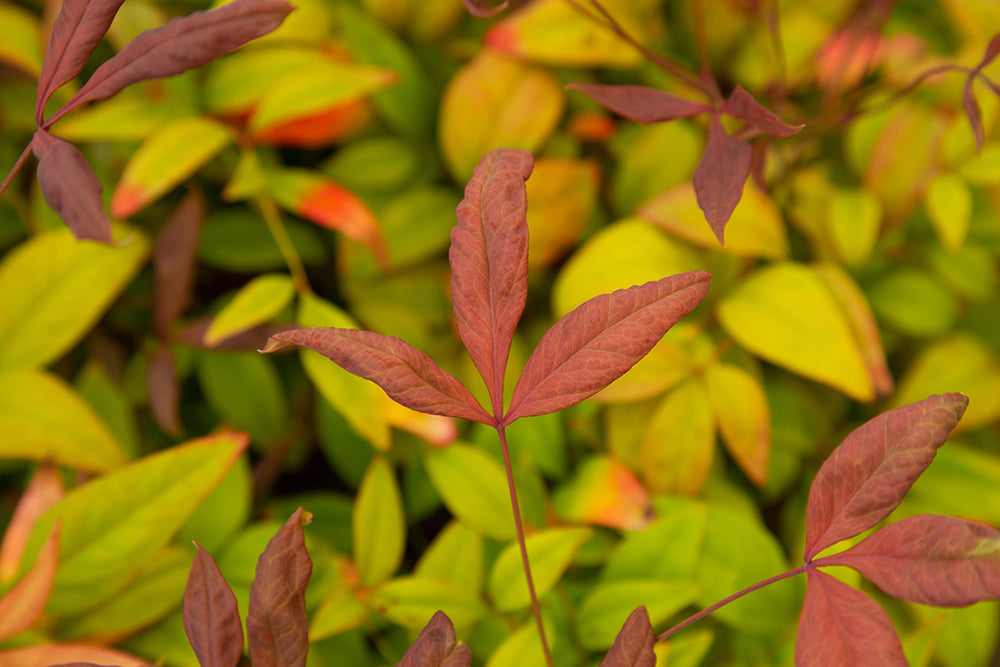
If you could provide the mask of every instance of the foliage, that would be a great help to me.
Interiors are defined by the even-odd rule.
[[[0,653],[5,663],[235,663],[243,653],[239,618],[247,618],[250,659],[259,664],[271,604],[266,567],[311,553],[316,572],[295,579],[292,663],[544,664],[546,636],[554,664],[835,664],[849,656],[882,664],[988,665],[997,634],[996,603],[939,611],[997,597],[998,486],[995,185],[997,13],[990,3],[684,3],[536,0],[504,9],[489,2],[463,2],[299,1],[243,0],[174,20],[162,5],[66,1],[43,57],[39,6],[0,4],[0,155],[15,166],[0,204],[0,450],[10,518],[0,552]],[[302,542],[277,557],[267,541],[300,504],[317,517]],[[255,354],[267,338],[319,349],[362,379],[308,350],[277,356]],[[32,152],[39,160],[37,179],[14,176]],[[206,620],[193,611],[210,589],[219,595]],[[200,66],[252,39],[245,48],[200,70],[152,82]],[[528,555],[536,591],[528,595],[521,555]],[[204,639],[215,622],[230,642]],[[801,551],[804,565],[789,570],[787,555]],[[302,513],[288,523],[301,540]]]

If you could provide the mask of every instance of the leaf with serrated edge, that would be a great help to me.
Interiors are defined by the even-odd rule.
[[[261,352],[272,352],[297,345],[311,349],[327,357],[349,372],[378,384],[388,395],[399,403],[418,412],[464,418],[489,424],[494,422],[468,390],[453,376],[439,367],[425,354],[399,338],[359,330],[335,328],[315,328],[287,331],[272,336]]]
[[[527,206],[525,182],[530,175],[534,164],[530,152],[514,149],[497,149],[482,158],[465,190],[465,196],[456,211],[457,225],[452,229],[449,257],[452,270],[451,291],[458,332],[488,389],[494,415],[502,414],[503,380],[513,335],[524,308],[527,290],[528,252]]]
[[[196,542],[197,552],[189,574],[183,600],[183,621],[185,632],[199,662],[204,667],[235,667],[243,654],[243,631],[236,598],[211,555]]]
[[[258,560],[255,577],[250,589],[250,599],[246,623],[251,662],[257,667],[301,667],[305,666],[308,649],[308,624],[305,599],[305,590],[312,571],[312,562],[305,545],[302,527],[312,521],[312,515],[299,507],[270,541]]]
[[[610,650],[599,667],[653,667],[656,662],[656,658],[653,647],[655,638],[646,607],[640,605],[629,615]]]
[[[717,115],[713,115],[710,126],[705,150],[692,178],[697,200],[709,225],[721,244],[725,245],[724,236],[725,226],[740,200],[746,180],[750,172],[752,149],[750,144],[727,134]]]
[[[932,461],[937,448],[942,445],[968,406],[968,398],[961,394],[953,393],[929,397],[922,401],[883,413],[852,432],[823,464],[811,487],[806,513],[805,561],[809,562],[822,550],[840,541],[857,535],[878,523],[895,509],[916,479]]]
[[[59,526],[57,523],[52,529],[31,569],[8,591],[0,599],[0,641],[6,640],[31,627],[41,615],[50,594],[58,565],[59,537]]]
[[[566,88],[580,90],[603,106],[628,119],[642,123],[654,123],[689,117],[714,110],[711,105],[682,98],[657,89],[638,85],[613,85],[582,83],[571,83]]]
[[[796,637],[795,664],[799,667],[835,667],[843,665],[858,667],[908,667],[898,636],[886,612],[871,598],[823,572],[811,568],[807,571],[808,581],[806,595]]]
[[[94,240],[109,244],[112,240],[110,222],[104,210],[101,195],[103,186],[84,157],[74,145],[39,129],[33,136],[31,147],[39,161],[36,173],[40,189],[46,202],[64,221],[78,240]]]
[[[841,565],[857,569],[887,594],[906,601],[935,606],[964,606],[980,601],[1000,598],[1000,531],[986,524],[938,515],[917,515],[886,526],[846,551],[813,562],[818,566]]]
[[[671,326],[696,307],[707,293],[710,274],[703,271],[692,271],[594,297],[560,319],[546,332],[530,357],[512,395],[510,408],[502,421],[506,426],[518,418],[545,414],[569,407],[601,390],[624,373],[649,352]]]
[[[471,652],[467,646],[456,640],[455,630],[448,616],[443,611],[437,611],[423,629],[418,637],[407,650],[397,667],[468,667],[471,663]]]
[[[801,130],[805,125],[793,125],[786,123],[759,103],[751,94],[740,87],[737,87],[722,106],[722,112],[739,119],[745,121],[760,131],[770,135],[785,138],[792,136]]]

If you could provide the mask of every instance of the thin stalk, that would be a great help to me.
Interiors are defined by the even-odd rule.
[[[496,426],[502,452],[518,542],[530,597],[532,609],[539,635],[543,651],[548,667],[553,667],[553,661],[545,633],[538,600],[533,581],[527,552],[522,519],[514,481],[512,466],[504,426],[500,425]]]
[[[805,564],[797,568],[779,574],[757,583],[738,592],[712,605],[693,615],[657,636],[656,641],[661,643],[679,631],[698,621],[724,606],[750,593],[777,582],[805,572],[810,565]]]
[[[282,256],[291,273],[294,285],[297,291],[301,293],[311,292],[311,288],[300,257],[292,242],[282,221],[280,212],[273,200],[264,195],[256,195],[255,201]]]
[[[31,143],[30,141],[0,185],[0,196],[2,196],[26,161],[31,151]]]
[[[712,73],[710,56],[703,5],[702,0],[692,0],[691,5],[696,41],[697,56],[699,63],[699,78],[702,84],[709,90],[710,96],[717,103],[721,102],[722,97]]]

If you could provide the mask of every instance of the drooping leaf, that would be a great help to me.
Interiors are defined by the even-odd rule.
[[[886,612],[871,598],[821,571],[811,568],[807,571],[808,581],[806,595],[796,637],[796,665],[823,667],[849,664],[858,667],[907,667],[901,643]]]
[[[191,568],[184,594],[183,605],[184,628],[191,646],[203,667],[235,667],[243,654],[243,631],[236,598],[211,555],[197,543],[197,554]]]
[[[154,285],[154,330],[161,341],[167,337],[170,327],[183,312],[190,298],[192,290],[200,231],[205,215],[204,197],[196,190],[192,190],[173,211],[157,235],[153,247]]]
[[[356,564],[362,586],[369,588],[390,578],[401,564],[405,549],[406,525],[401,496],[393,469],[384,458],[376,456],[372,460],[358,490],[352,515],[352,541]]]
[[[661,90],[639,85],[614,85],[583,83],[571,83],[566,88],[579,90],[610,110],[631,120],[642,123],[654,123],[689,117],[712,111],[713,107],[707,103],[690,100],[676,96]]]
[[[791,125],[785,122],[758,102],[752,95],[741,87],[737,86],[723,104],[722,112],[739,119],[745,121],[763,133],[784,138],[792,136],[802,129],[804,125]]]
[[[485,535],[500,540],[508,540],[514,538],[514,524],[511,516],[506,479],[502,466],[486,452],[466,444],[457,443],[441,450],[429,451],[424,459],[428,475],[442,501],[455,517]]]
[[[17,574],[26,544],[35,523],[40,516],[64,496],[64,488],[61,478],[51,463],[39,466],[32,476],[27,487],[23,492],[5,529],[0,547],[0,584],[6,586]]]
[[[724,237],[725,227],[742,196],[743,189],[750,172],[752,148],[749,143],[731,136],[724,129],[717,115],[712,115],[705,151],[694,173],[692,180],[698,203],[707,221],[721,244],[725,245]]]
[[[31,147],[39,162],[37,169],[38,184],[46,202],[64,221],[77,239],[110,243],[112,239],[110,222],[104,210],[100,196],[103,186],[80,151],[73,145],[40,129],[32,136]]]
[[[225,339],[266,322],[288,305],[295,293],[293,281],[287,274],[262,274],[253,278],[240,289],[229,303],[220,310],[205,333],[203,339],[206,346],[212,346]]]
[[[917,515],[886,526],[847,550],[814,562],[818,565],[844,565],[858,570],[885,592],[897,598],[922,604],[938,606],[965,606],[976,602],[1000,597],[1000,532],[988,525],[956,518],[936,515]]]
[[[751,481],[760,487],[766,483],[771,451],[771,425],[770,412],[764,389],[756,378],[741,368],[730,364],[719,363],[711,365],[705,373],[707,395],[726,449]]]
[[[397,667],[470,667],[472,659],[471,650],[463,643],[457,642],[454,627],[445,613],[437,611],[421,632],[419,636],[407,650]]]
[[[312,521],[312,515],[299,508],[270,541],[258,560],[255,577],[250,589],[250,601],[246,622],[250,659],[258,667],[301,667],[305,666],[309,643],[305,592],[312,570],[312,561],[306,549],[302,527]]]
[[[530,357],[512,395],[510,407],[504,418],[506,425],[520,417],[540,415],[566,408],[596,393],[627,371],[655,345],[671,326],[696,307],[707,293],[710,274],[703,271],[694,271],[598,296],[586,302],[556,322],[544,335]]]
[[[805,559],[808,563],[822,550],[842,540],[855,536],[879,522],[896,508],[915,480],[932,461],[937,448],[942,445],[968,406],[968,398],[960,394],[946,394],[927,398],[923,401],[891,410],[874,418],[851,433],[824,463],[812,484],[806,512],[806,534]]]
[[[528,151],[499,149],[488,154],[481,160],[465,190],[465,197],[456,212],[457,223],[451,233],[452,244],[448,254],[452,269],[451,292],[459,334],[488,389],[494,415],[500,416],[503,409],[503,381],[514,331],[523,311],[527,293],[528,247],[527,207],[525,182],[531,174],[533,159]]]
[[[31,627],[41,616],[50,594],[58,565],[59,537],[59,527],[57,523],[47,538],[32,566],[19,581],[0,598],[0,641],[4,641]]]
[[[656,659],[653,649],[655,637],[646,607],[640,605],[629,615],[610,650],[600,664],[600,667],[654,667]]]
[[[547,528],[528,536],[526,542],[536,594],[540,597],[545,595],[560,579],[575,555],[594,532],[589,528],[567,528]],[[490,573],[488,586],[495,608],[501,611],[512,611],[528,606],[530,599],[519,547],[515,542],[507,546],[497,558]]]

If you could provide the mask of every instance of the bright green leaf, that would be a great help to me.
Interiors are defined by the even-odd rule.
[[[539,597],[543,596],[557,583],[577,552],[594,533],[588,528],[549,528],[530,535],[526,538],[526,545],[536,592]],[[530,599],[518,544],[514,541],[502,551],[491,569],[488,586],[495,608],[501,611],[512,611],[528,606]]]
[[[467,590],[478,591],[482,587],[484,567],[484,549],[482,536],[461,522],[451,521],[436,537],[423,553],[415,568],[415,574],[426,578],[450,581]]]
[[[477,591],[466,589],[451,582],[415,576],[406,576],[391,580],[373,590],[369,599],[373,609],[395,623],[410,628],[418,629],[423,627],[436,611],[440,610],[447,614],[457,628],[465,628],[476,622],[486,611]]]
[[[344,585],[335,589],[321,604],[311,617],[309,631],[310,642],[314,642],[349,631],[362,625],[369,618],[370,612],[367,606],[358,600],[351,589]]]
[[[355,560],[363,586],[370,587],[383,582],[394,574],[401,563],[405,547],[406,527],[401,497],[394,471],[384,458],[376,456],[372,460],[359,488],[352,516],[352,538]]]
[[[544,667],[546,663],[536,622],[530,621],[508,636],[491,655],[485,667]],[[549,643],[550,652],[556,649],[551,625],[543,615],[543,624]]]
[[[656,579],[631,579],[603,583],[596,585],[580,604],[577,629],[583,646],[591,650],[608,649],[613,643],[625,619],[637,606],[646,606],[651,624],[655,627],[696,600],[701,592],[700,584],[684,581],[668,581]]]
[[[266,322],[288,305],[295,293],[293,280],[287,274],[265,274],[257,276],[243,286],[232,299],[215,317],[203,336],[204,343],[209,346],[213,346],[229,337]]]
[[[249,461],[245,458],[239,458],[216,487],[198,507],[178,533],[178,542],[186,544],[194,541],[211,553],[217,553],[249,519],[252,502],[252,474]]]
[[[645,579],[684,580],[693,576],[698,562],[707,527],[707,511],[702,503],[678,497],[671,497],[658,504],[659,515],[655,521],[642,531],[626,533],[622,542],[607,560],[602,579],[610,581],[618,581],[636,578]]]
[[[429,451],[424,460],[427,473],[442,500],[452,514],[471,527],[494,539],[507,540],[514,536],[514,528],[504,471],[495,458],[477,448],[463,444],[454,444],[442,450]]]

